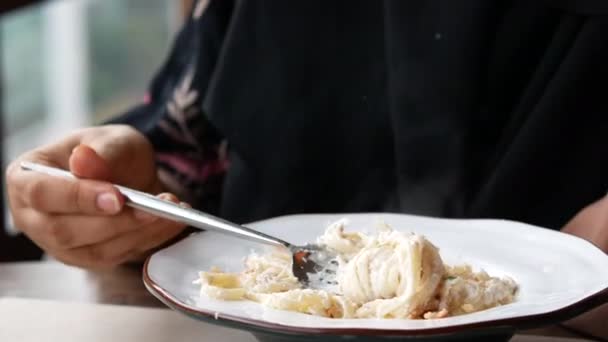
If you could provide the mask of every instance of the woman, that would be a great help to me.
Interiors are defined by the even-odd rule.
[[[80,130],[57,142],[26,153],[8,168],[7,181],[12,214],[18,227],[51,255],[66,263],[83,267],[108,267],[138,259],[178,237],[184,226],[125,208],[123,198],[106,180],[158,194],[241,223],[283,214],[315,212],[391,211],[450,217],[484,217],[507,218],[558,229],[584,237],[608,252],[608,157],[603,148],[608,125],[606,89],[598,86],[608,75],[608,25],[606,5],[593,1],[443,1],[279,2],[222,0],[197,2],[168,59],[152,83],[149,94],[143,103],[106,125]],[[20,171],[17,164],[25,159],[65,168],[88,180],[70,182]]]

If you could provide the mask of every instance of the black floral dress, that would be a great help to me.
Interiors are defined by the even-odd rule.
[[[496,217],[514,219],[557,228],[586,205],[603,196],[608,188],[608,159],[604,144],[608,125],[608,105],[605,82],[608,77],[608,11],[596,1],[449,1],[445,0],[403,1],[320,1],[200,0],[195,3],[191,16],[175,40],[170,55],[152,82],[144,102],[111,122],[131,124],[145,134],[153,144],[163,182],[196,207],[242,223],[292,213],[384,211],[453,217]]]

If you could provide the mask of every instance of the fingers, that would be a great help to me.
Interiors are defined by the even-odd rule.
[[[23,218],[19,223],[28,236],[39,243],[42,248],[53,251],[66,250],[99,243],[138,229],[156,220],[155,216],[150,216],[142,218],[136,217],[131,209],[125,210],[118,215],[112,216],[101,216],[94,218],[84,215],[49,215],[27,208],[20,214]]]
[[[156,178],[156,167],[153,147],[146,137],[132,127],[125,125],[107,125],[100,134],[85,134],[79,144],[88,146],[88,152],[79,148],[74,150],[74,160],[71,160],[71,170],[82,177],[108,180],[114,183],[141,190],[151,191],[160,189],[151,186]],[[103,160],[108,170],[92,169],[87,162],[81,164],[78,159],[82,156],[90,157],[95,156],[100,158],[88,158],[88,160]]]
[[[145,252],[162,244],[180,233],[185,225],[165,220],[158,220],[153,223],[99,244],[91,245],[60,252],[56,254],[56,258],[63,262],[71,265],[89,268],[110,268],[131,260],[135,259]]]
[[[135,259],[175,237],[185,228],[184,224],[163,219],[158,218],[148,223],[99,243],[87,245],[63,251],[55,255],[61,261],[65,263],[77,266],[91,268],[110,268],[125,262]],[[167,200],[177,202],[177,198],[170,194],[163,194],[159,196]]]
[[[81,178],[104,180],[110,181],[112,178],[112,173],[109,165],[102,157],[97,154],[97,152],[87,145],[79,145],[73,149],[69,159],[69,166],[72,173]]]
[[[19,219],[14,221],[32,240],[59,260],[75,266],[91,268],[108,268],[133,259],[162,244],[179,234],[186,225],[164,219],[129,208],[125,208],[121,213],[113,216],[65,215],[53,215],[43,213],[31,208],[22,208],[15,217]],[[179,202],[174,195],[165,193],[157,196],[165,200]]]
[[[12,197],[17,197],[20,207],[27,207],[44,213],[55,214],[113,215],[120,212],[125,202],[124,196],[110,183],[92,180],[73,180],[45,175],[19,169],[11,171],[8,180],[17,193]]]

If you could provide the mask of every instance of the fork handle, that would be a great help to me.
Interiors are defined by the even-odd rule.
[[[126,205],[170,220],[177,221],[204,230],[206,229],[228,234],[251,241],[270,245],[288,247],[292,246],[287,242],[282,240],[229,221],[214,216],[192,208],[186,208],[172,202],[160,199],[147,193],[139,191],[126,187],[114,184],[121,194],[125,196],[126,200]],[[66,179],[75,180],[79,178],[67,171],[33,162],[23,161],[20,165],[23,170],[33,171]]]

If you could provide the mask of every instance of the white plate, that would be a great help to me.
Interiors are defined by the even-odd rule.
[[[199,287],[192,284],[199,272],[217,266],[227,271],[240,271],[243,266],[243,258],[253,250],[261,250],[267,247],[211,232],[194,234],[178,243],[156,253],[149,258],[145,266],[144,281],[149,290],[171,308],[197,318],[218,320],[217,323],[268,332],[280,332],[292,334],[365,335],[449,335],[477,329],[507,328],[514,329],[551,323],[571,317],[608,300],[608,255],[585,240],[555,231],[516,222],[501,220],[454,220],[395,214],[378,214],[297,215],[280,217],[250,224],[247,226],[297,244],[313,241],[323,233],[328,223],[344,217],[349,219],[348,230],[366,230],[370,232],[380,219],[397,230],[410,231],[422,234],[438,247],[445,264],[468,263],[477,269],[482,268],[494,276],[509,275],[521,286],[516,301],[511,304],[467,315],[430,320],[332,319],[266,308],[252,301],[221,301],[199,296]]]

